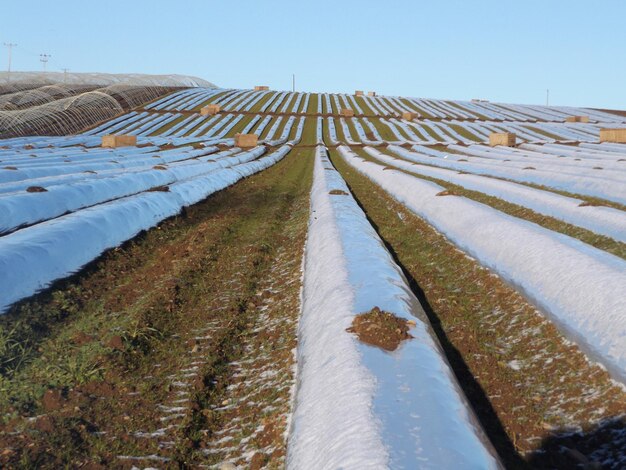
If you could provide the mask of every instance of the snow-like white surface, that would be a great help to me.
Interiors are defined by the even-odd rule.
[[[616,202],[626,205],[626,186],[622,181],[608,180],[603,180],[600,175],[574,175],[545,170],[529,168],[523,169],[469,160],[473,157],[457,154],[448,154],[419,146],[413,146],[414,152],[395,146],[389,146],[389,149],[409,160],[419,163],[478,174],[509,179],[519,182],[539,184],[552,188],[567,191],[572,193],[597,197]]]
[[[225,188],[248,176],[263,170],[279,161],[291,150],[291,146],[284,146],[267,156],[228,168],[224,168],[170,185],[169,192],[145,192],[88,208],[20,230],[0,238],[0,314],[13,303],[46,287],[55,280],[72,274],[106,250],[116,246],[165,219],[176,214],[184,207],[198,202],[215,192]]]
[[[502,180],[423,165],[388,156],[373,148],[366,146],[365,151],[373,157],[388,165],[452,183],[474,191],[478,191],[533,210],[539,213],[547,215],[609,237],[622,242],[626,242],[626,212],[613,208],[601,206],[580,206],[584,201],[550,192],[537,189],[524,185]]]
[[[309,468],[325,469],[344,468],[385,468],[388,456],[380,436],[379,426],[371,410],[371,400],[375,387],[374,379],[360,362],[358,350],[354,341],[345,331],[354,315],[352,310],[353,294],[349,284],[346,263],[343,258],[339,235],[328,197],[316,197],[326,192],[326,182],[318,177],[320,164],[319,157],[316,161],[315,176],[312,190],[311,213],[306,250],[302,313],[299,327],[298,360],[298,381],[292,427],[288,444],[287,467],[292,469]]]
[[[551,231],[529,222],[506,215],[488,206],[457,196],[436,196],[445,188],[395,170],[385,170],[381,165],[363,160],[346,147],[340,147],[340,152],[347,162],[383,188],[412,211],[426,220],[458,246],[526,294],[537,306],[545,312],[594,359],[603,364],[616,379],[626,383],[626,303],[623,298],[626,291],[626,261],[571,238]]]
[[[134,171],[123,171],[97,175],[83,175],[82,179],[74,182],[57,184],[51,182],[45,185],[46,192],[32,193],[25,191],[4,194],[0,194],[0,233],[8,232],[23,226],[47,220],[86,207],[149,190],[154,187],[168,185],[206,174],[217,169],[224,168],[254,160],[266,152],[263,146],[232,156],[238,149],[232,149],[168,166],[158,170],[151,167],[147,167]],[[208,152],[215,152],[217,147],[204,149]]]
[[[288,468],[344,469],[379,468],[422,468],[445,469],[499,467],[490,447],[468,406],[431,331],[424,313],[399,269],[351,195],[346,185],[325,156],[326,151],[318,146],[312,193],[310,224],[306,250],[302,315],[300,324],[298,356],[299,368],[298,386],[288,452]],[[410,332],[414,337],[391,354],[363,344],[346,331],[356,314],[371,310],[375,305],[418,324]],[[342,190],[346,195],[330,195],[332,189]]]
[[[523,169],[531,165],[538,170],[550,171],[575,176],[593,176],[608,180],[624,181],[626,174],[626,165],[620,162],[603,161],[600,167],[598,162],[579,158],[560,157],[551,153],[554,149],[541,145],[532,144],[532,148],[542,150],[523,150],[501,146],[491,147],[484,145],[471,145],[467,147],[456,145],[449,145],[447,149],[474,157],[471,161],[477,161],[481,163]],[[602,168],[603,172],[594,171],[594,168]],[[528,145],[523,143],[520,147]]]

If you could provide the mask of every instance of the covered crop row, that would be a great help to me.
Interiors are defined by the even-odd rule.
[[[389,149],[396,154],[412,162],[435,166],[448,169],[507,179],[518,182],[542,185],[555,189],[577,194],[601,198],[619,203],[626,204],[626,188],[619,180],[605,180],[601,173],[581,174],[566,173],[559,168],[555,169],[542,169],[529,165],[522,167],[502,164],[495,161],[481,160],[472,160],[470,156],[459,154],[448,153],[415,145],[411,151],[397,146],[390,146]]]
[[[243,178],[263,170],[279,161],[292,149],[286,144],[274,152],[259,159],[226,168],[219,169],[171,184],[167,191],[144,192],[88,208],[11,233],[0,238],[0,285],[4,286],[0,294],[0,311],[5,310],[11,304],[44,288],[53,281],[73,273],[108,249],[114,247],[131,238],[141,231],[154,226],[166,218],[177,214],[182,208],[196,203],[213,193],[233,184]]]
[[[474,191],[478,191],[533,210],[539,213],[550,216],[626,243],[626,213],[620,210],[603,206],[586,205],[583,200],[578,199],[504,180],[434,167],[429,165],[422,165],[387,155],[374,148],[366,147],[365,152],[386,165],[449,182]]]
[[[556,233],[534,224],[502,213],[488,206],[457,196],[447,196],[441,186],[362,159],[345,147],[340,147],[341,154],[348,163],[380,186],[410,210],[427,221],[463,250],[516,287],[527,296],[593,358],[605,366],[616,379],[626,383],[626,305],[623,301],[623,292],[626,285],[626,261],[561,234]]]
[[[433,334],[421,306],[408,287],[406,280],[354,199],[344,181],[328,160],[325,149],[317,147],[311,200],[311,212],[306,250],[302,314],[299,329],[298,362],[298,384],[287,458],[287,468],[462,468],[498,468],[497,459],[465,400]],[[355,336],[346,331],[357,314],[367,312],[375,307],[390,312],[403,321],[415,321],[410,337],[391,354],[359,342]]]
[[[53,159],[49,162],[38,162],[28,161],[12,164],[10,169],[0,170],[0,183],[9,183],[84,172],[100,172],[110,170],[132,169],[150,167],[160,164],[166,164],[197,157],[206,153],[205,149],[196,149],[190,147],[155,152],[156,148],[131,148],[135,151],[118,152],[113,156],[105,154],[101,157],[97,156],[89,160],[89,151],[81,158],[77,158],[69,161]]]
[[[125,171],[113,171],[98,175],[89,175],[81,180],[69,182],[50,182],[45,188],[44,192],[19,191],[0,195],[0,234],[14,230],[22,226],[36,223],[87,207],[156,188],[164,190],[171,184],[208,173],[217,169],[224,168],[254,160],[266,152],[264,147],[257,147],[249,151],[237,153],[239,149],[231,149],[216,153],[218,147],[207,147],[202,152],[183,148],[180,153],[188,158],[156,170],[151,166]]]

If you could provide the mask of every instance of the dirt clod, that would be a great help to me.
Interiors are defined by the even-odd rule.
[[[111,397],[115,395],[115,386],[107,382],[97,381],[92,381],[85,384],[80,387],[80,391],[86,394],[95,396],[100,397]]]
[[[41,432],[50,433],[48,432],[53,432],[55,428],[53,419],[49,416],[43,416],[36,420],[35,425],[35,429]]]
[[[250,462],[250,470],[258,470],[266,466],[268,458],[269,457],[265,454],[261,453],[256,452],[258,453],[255,453]]]
[[[124,349],[124,343],[122,337],[118,335],[114,335],[116,336],[111,337],[108,342],[107,345],[109,347],[116,350],[120,350]]]
[[[400,318],[389,312],[383,311],[375,306],[371,311],[355,316],[351,327],[345,331],[356,334],[360,341],[373,346],[379,347],[390,352],[396,350],[402,341],[413,337],[409,333],[409,324],[407,320]]]
[[[95,339],[94,337],[85,333],[81,331],[80,331],[73,336],[72,341],[75,345],[80,346],[87,344],[94,341]]]
[[[330,191],[329,194],[334,195],[348,195],[348,193],[342,190],[336,189],[334,189]]]
[[[37,186],[29,186],[26,190],[27,192],[32,193],[36,193],[47,192],[47,189],[43,188],[45,187]]]
[[[55,389],[48,389],[44,394],[42,401],[42,406],[45,411],[52,411],[61,409],[64,405],[66,401],[63,396],[61,390]]]
[[[165,185],[161,185],[163,186],[158,186],[148,189],[148,192],[168,192],[170,191],[169,186]]]

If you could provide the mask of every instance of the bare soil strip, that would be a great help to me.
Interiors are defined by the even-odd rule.
[[[366,178],[345,164],[336,151],[330,150],[333,160],[380,235],[403,268],[431,321],[457,376],[485,429],[508,468],[574,468],[578,465],[598,466],[602,464],[608,468],[619,468],[626,463],[626,394],[599,366],[589,363],[584,355],[575,345],[563,338],[556,328],[515,290],[459,250],[423,220],[413,214]]]
[[[22,303],[0,319],[0,336],[4,349],[0,348],[0,467],[97,468],[144,466],[163,467],[196,467],[229,461],[253,467],[282,465],[293,376],[293,353],[299,309],[300,267],[308,217],[308,203],[313,161],[310,149],[295,150],[275,166],[203,201],[97,260],[73,278],[58,283],[51,289]],[[22,344],[22,351],[9,348],[12,344]]]

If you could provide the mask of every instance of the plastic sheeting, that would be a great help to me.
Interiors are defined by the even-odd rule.
[[[468,158],[458,154],[448,154],[419,146],[413,146],[414,151],[408,151],[400,147],[389,146],[389,150],[413,162],[477,174],[502,178],[524,183],[532,183],[576,194],[598,197],[624,204],[626,204],[626,188],[622,183],[611,181],[603,181],[598,175],[582,176],[568,175],[553,171],[533,169],[523,169],[503,166],[490,163],[482,163],[470,161],[459,161]],[[427,156],[436,152],[440,157],[435,158]]]
[[[23,226],[50,219],[76,210],[134,194],[160,186],[165,186],[223,168],[247,162],[260,157],[265,151],[265,147],[259,147],[232,157],[233,149],[200,159],[173,165],[160,170],[150,168],[146,170],[120,173],[100,178],[84,179],[80,181],[49,186],[46,192],[38,192],[30,193],[25,191],[0,197],[0,233],[11,231]],[[218,149],[214,147],[205,149],[206,154]]]
[[[437,197],[445,189],[438,185],[395,170],[387,170],[381,165],[363,160],[345,147],[339,147],[339,151],[348,163],[380,186],[417,215],[423,218],[464,251],[520,290],[543,311],[592,358],[603,364],[616,379],[626,383],[626,305],[623,298],[626,287],[626,261],[610,254],[585,244],[578,240],[549,230],[525,220],[510,216],[488,206],[462,197]]]
[[[415,163],[388,156],[373,148],[366,146],[365,151],[372,156],[387,165],[431,177],[436,178],[516,204],[529,208],[536,212],[550,216],[626,243],[626,212],[609,207],[597,206],[581,206],[582,200],[560,195],[556,193],[541,190],[517,183],[466,173],[461,173],[454,171]]]
[[[421,307],[409,288],[406,280],[352,196],[347,186],[325,156],[326,152],[318,147],[315,168],[305,266],[302,315],[299,330],[298,362],[300,366],[295,406],[286,465],[292,469],[309,468],[330,469],[339,468],[422,468],[445,469],[472,468],[488,469],[500,467],[495,454],[472,413],[431,331]],[[363,344],[347,331],[355,314],[370,310],[375,306],[417,323],[410,331],[414,338],[406,341],[392,354]],[[331,195],[330,190],[339,190],[345,194]]]
[[[184,207],[198,202],[212,194],[233,184],[243,178],[263,170],[279,161],[292,149],[287,144],[271,154],[254,161],[216,171],[170,185],[169,192],[145,192],[92,207],[20,230],[0,238],[0,311],[4,311],[13,303],[46,287],[55,280],[74,273],[108,249],[114,247],[135,236],[142,230],[149,229],[168,217],[175,215]]]

